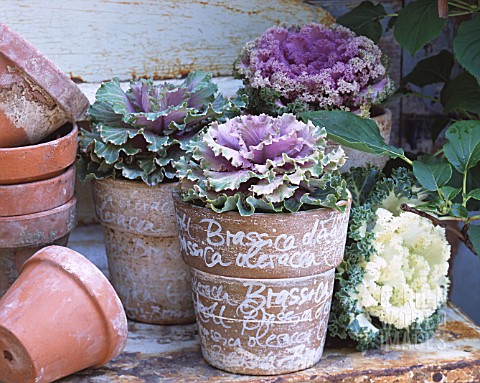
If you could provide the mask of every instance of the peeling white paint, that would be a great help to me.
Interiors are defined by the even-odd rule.
[[[0,12],[0,19],[37,47],[63,70],[88,82],[99,82],[117,76],[123,80],[142,75],[172,78],[184,75],[193,68],[211,71],[216,75],[231,75],[232,64],[244,43],[256,37],[269,27],[281,22],[302,23],[313,21],[315,12],[313,8],[297,0],[231,0],[227,2],[220,0],[207,1],[165,0],[126,1],[120,0],[70,0],[66,1],[32,0],[20,2],[15,0],[3,0]],[[321,20],[324,12],[319,10]]]

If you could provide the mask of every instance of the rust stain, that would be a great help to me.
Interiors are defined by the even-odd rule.
[[[85,83],[86,82],[81,76],[77,75],[75,75],[71,72],[69,72],[69,76],[72,81],[77,84],[81,83]]]
[[[233,13],[237,13],[244,14],[253,15],[258,14],[262,11],[258,10],[243,9],[237,8],[227,4],[229,3],[227,2],[219,2],[214,5],[217,7],[225,8],[224,9]],[[207,1],[194,1],[191,3],[196,3],[206,7],[208,6],[212,6],[212,4]]]
[[[151,58],[150,60],[153,64],[152,66],[155,70],[150,69],[146,67],[139,73],[137,69],[132,69],[130,73],[131,79],[135,80],[142,79],[152,79],[156,81],[172,79],[173,78],[184,78],[191,72],[195,70],[202,70],[206,72],[211,73],[215,76],[225,75],[225,68],[221,65],[217,65],[213,63],[206,68],[198,67],[194,58],[191,62],[187,63],[181,62],[178,58],[175,63],[170,63],[166,66],[159,58]]]
[[[448,321],[438,328],[439,330],[451,339],[475,339],[480,337],[480,333],[478,328],[472,327],[461,321]]]

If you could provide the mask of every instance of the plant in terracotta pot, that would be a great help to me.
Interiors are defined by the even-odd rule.
[[[246,115],[231,119],[222,124],[214,122],[189,145],[188,156],[176,164],[181,182],[180,192],[174,195],[178,229],[183,257],[193,270],[192,288],[203,355],[212,366],[236,373],[270,375],[290,372],[307,368],[318,362],[322,354],[333,286],[334,269],[341,260],[345,242],[349,209],[348,191],[337,170],[346,162],[341,147],[326,151],[325,130],[310,123],[298,122],[293,114],[285,114],[276,118],[263,114],[258,116]]]
[[[243,103],[240,99],[232,101],[216,95],[217,87],[211,80],[211,75],[198,71],[190,74],[179,86],[166,83],[157,85],[148,80],[133,81],[126,92],[122,90],[118,79],[102,84],[96,95],[96,100],[88,112],[92,130],[81,130],[79,144],[78,172],[81,180],[93,178],[93,190],[96,213],[104,228],[111,280],[124,304],[128,317],[142,322],[162,324],[185,323],[194,321],[189,272],[181,257],[171,195],[176,183],[174,164],[184,155],[186,146],[190,139],[209,122],[238,114]]]
[[[346,110],[365,117],[372,117],[378,125],[386,142],[389,143],[391,128],[391,111],[376,106],[392,92],[393,84],[387,72],[386,60],[379,48],[370,39],[357,35],[345,27],[334,24],[329,26],[313,23],[302,26],[277,26],[269,29],[260,37],[246,44],[240,56],[234,65],[234,76],[243,80],[244,86],[240,93],[248,95],[247,111],[251,113],[266,113],[273,116],[289,113],[298,114],[302,112],[320,110]],[[348,159],[342,170],[346,171],[353,166],[364,166],[367,162],[383,168],[387,157],[381,158],[346,149]]]

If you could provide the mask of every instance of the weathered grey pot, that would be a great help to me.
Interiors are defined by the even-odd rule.
[[[382,170],[389,158],[389,156],[383,156],[362,152],[351,148],[343,147],[347,158],[345,165],[340,170],[341,173],[347,172],[353,167],[364,167],[368,165],[376,166]],[[392,115],[391,110],[384,108],[377,108],[377,114],[373,117],[371,119],[376,122],[381,135],[386,143],[389,145],[392,127]],[[337,145],[332,143],[327,146],[333,147]]]
[[[157,324],[180,324],[194,322],[195,318],[191,295],[190,270],[181,258],[172,197],[172,190],[177,186],[173,183],[150,187],[141,182],[109,179],[93,181],[93,195],[97,217],[104,227],[106,249],[111,281],[122,301],[129,318],[141,322]]]
[[[329,209],[320,209],[290,214],[255,214],[250,217],[242,217],[237,212],[219,213],[184,202],[176,194],[175,201],[178,228],[183,258],[193,269],[192,288],[203,355],[207,362],[218,368],[235,373],[262,375],[272,375],[293,372],[313,366],[320,360],[323,350],[333,289],[335,267],[341,262],[345,245],[350,203],[344,213]]]

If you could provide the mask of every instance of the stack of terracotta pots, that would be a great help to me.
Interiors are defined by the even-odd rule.
[[[14,281],[23,262],[41,248],[51,244],[67,245],[69,234],[76,224],[76,198],[74,194],[75,174],[75,161],[78,129],[74,122],[83,118],[89,105],[88,100],[74,83],[48,59],[20,36],[0,23],[0,298]]]

